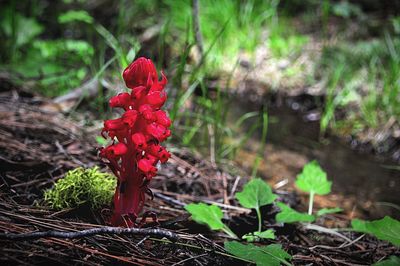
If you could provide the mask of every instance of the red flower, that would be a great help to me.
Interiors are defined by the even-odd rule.
[[[150,177],[150,178],[154,176],[155,175],[157,170],[155,166],[153,164],[155,163],[151,160],[147,159],[140,159],[138,163],[138,168],[147,176],[145,177]]]
[[[111,107],[118,107],[123,108],[126,110],[128,109],[131,104],[132,106],[131,95],[128,93],[121,93],[116,96],[112,97],[109,101],[110,108]]]
[[[147,144],[146,137],[143,135],[144,134],[139,132],[132,135],[131,138],[135,148],[139,150],[142,150],[146,148],[147,146]]]
[[[127,148],[125,144],[121,143],[117,143],[109,146],[101,150],[100,155],[108,159],[117,159],[119,158],[127,152]]]
[[[125,81],[127,87],[132,89],[138,86],[145,86],[149,84],[149,82],[154,82],[157,78],[157,72],[155,67],[151,60],[142,57],[131,63],[123,72],[123,77]]]
[[[111,98],[109,102],[110,107],[124,108],[125,112],[120,118],[105,121],[101,134],[106,138],[106,134],[113,140],[113,144],[100,151],[100,156],[108,160],[108,165],[118,179],[118,183],[114,197],[114,213],[110,223],[116,226],[135,226],[135,222],[144,205],[145,194],[148,189],[147,185],[157,173],[156,163],[165,163],[171,156],[167,150],[159,144],[172,134],[168,128],[172,124],[166,113],[160,109],[167,99],[166,94],[164,90],[167,80],[163,72],[161,81],[159,81],[155,66],[150,60],[142,57],[130,64],[123,72],[123,77],[127,86],[132,89],[130,93],[121,93]]]

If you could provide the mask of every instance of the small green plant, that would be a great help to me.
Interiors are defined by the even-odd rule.
[[[394,219],[386,215],[383,219],[372,221],[365,221],[357,219],[352,220],[351,224],[353,229],[356,231],[373,235],[381,240],[385,240],[390,242],[394,245],[400,247],[400,221]]]
[[[309,213],[302,213],[293,209],[281,202],[276,203],[281,210],[276,216],[276,222],[289,223],[301,222],[306,223],[305,227],[310,230],[314,230],[332,234],[340,237],[350,242],[351,240],[334,229],[325,228],[311,223],[315,221],[317,217],[327,214],[341,212],[342,208],[326,208],[320,209],[315,215],[312,210],[313,200],[313,195],[325,195],[329,193],[331,189],[332,182],[327,180],[327,175],[315,160],[305,165],[301,173],[297,176],[296,185],[302,190],[310,193],[310,200]],[[262,220],[260,207],[274,202],[277,197],[267,183],[258,178],[251,180],[246,184],[241,192],[236,193],[236,198],[243,207],[256,210],[258,221],[258,231],[243,235],[242,238],[248,242],[258,242],[263,239],[275,239],[275,234],[272,228],[261,232],[262,226]],[[226,241],[224,244],[226,250],[230,253],[247,261],[256,263],[256,265],[290,265],[291,256],[277,244],[273,244],[265,246],[256,246],[252,244],[243,244],[237,241]],[[379,239],[388,241],[396,246],[400,246],[400,222],[389,217],[386,217],[380,220],[369,222],[356,219],[352,221],[353,230],[374,235]],[[199,223],[208,225],[213,230],[222,230],[230,236],[234,238],[238,239],[235,233],[226,225],[222,221],[223,214],[221,209],[217,206],[200,203],[186,205],[185,208],[192,216],[193,220]],[[373,265],[397,265],[399,258],[393,256],[388,259]]]
[[[262,220],[260,208],[265,205],[273,203],[277,197],[276,195],[272,193],[272,190],[268,184],[260,179],[256,178],[249,181],[244,187],[242,192],[239,192],[235,195],[240,204],[244,207],[250,209],[255,209],[257,214],[258,222],[258,231],[246,234],[241,238],[251,242],[259,241],[262,239],[275,239],[274,231],[270,229],[262,231]],[[191,214],[193,220],[201,224],[206,224],[213,230],[222,230],[230,236],[234,238],[238,238],[229,227],[223,224],[221,220],[223,216],[222,211],[218,206],[212,205],[211,206],[203,203],[196,204],[189,204],[184,207]]]
[[[61,209],[78,207],[84,203],[88,203],[94,210],[104,205],[110,204],[113,196],[116,185],[116,180],[111,174],[100,172],[98,167],[88,169],[77,168],[66,173],[65,177],[58,180],[52,188],[45,191],[44,194],[44,201],[51,207],[59,210]]]
[[[301,190],[310,194],[309,199],[309,204],[308,213],[304,213],[298,212],[290,207],[283,203],[279,203],[277,204],[281,211],[276,217],[277,222],[287,223],[302,222],[314,222],[317,217],[332,213],[342,212],[342,209],[337,207],[335,208],[325,208],[321,209],[313,216],[313,209],[314,195],[325,195],[331,192],[331,188],[332,182],[327,180],[327,175],[325,171],[320,167],[317,161],[312,161],[304,166],[302,172],[298,175],[295,183],[297,187]]]
[[[250,209],[255,209],[257,214],[258,222],[258,233],[261,233],[262,225],[262,221],[261,212],[260,208],[265,205],[273,203],[277,197],[272,191],[271,187],[265,182],[258,178],[257,179],[253,179],[248,182],[244,187],[242,192],[236,193],[235,197],[243,207]]]
[[[312,215],[314,195],[325,195],[331,192],[331,188],[332,182],[327,180],[327,176],[326,172],[322,170],[317,161],[313,161],[305,165],[301,173],[297,176],[296,185],[299,189],[310,194],[309,198],[309,202],[308,215]]]

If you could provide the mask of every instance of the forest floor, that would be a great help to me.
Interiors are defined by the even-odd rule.
[[[85,265],[114,264],[159,265],[243,265],[247,263],[227,253],[222,244],[226,237],[194,222],[182,207],[188,203],[201,201],[218,205],[224,210],[225,221],[239,236],[257,227],[256,214],[238,206],[233,194],[240,190],[249,177],[230,175],[203,158],[192,154],[184,149],[178,149],[153,180],[151,185],[155,198],[146,202],[146,210],[157,212],[159,225],[149,221],[143,228],[161,228],[177,234],[172,240],[155,236],[108,234],[101,234],[73,239],[62,239],[55,237],[46,237],[38,239],[11,240],[2,235],[0,242],[0,262],[4,265],[24,265],[56,263],[68,265],[74,264]],[[98,145],[90,135],[95,133],[89,131],[77,120],[73,121],[61,114],[47,111],[49,100],[15,89],[2,91],[0,98],[0,231],[4,233],[23,233],[54,230],[66,232],[75,232],[107,225],[111,210],[110,205],[94,211],[85,205],[77,208],[54,211],[43,204],[43,190],[49,188],[69,170],[78,167],[90,167],[98,165],[106,169],[97,156]],[[276,206],[268,205],[263,208],[264,226],[276,230],[277,240],[264,240],[265,243],[279,243],[292,257],[293,265],[368,265],[392,255],[400,255],[399,249],[387,243],[370,236],[347,231],[341,232],[339,236],[308,229],[301,225],[281,225],[274,222],[274,216],[278,211]],[[350,220],[349,212],[345,214],[332,214],[318,220],[316,224],[327,227],[348,227]],[[300,198],[295,192],[275,191],[280,200],[294,207],[299,206]]]

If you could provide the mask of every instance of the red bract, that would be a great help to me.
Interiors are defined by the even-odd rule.
[[[119,118],[105,121],[102,136],[111,138],[113,143],[100,151],[100,156],[108,160],[108,165],[118,179],[118,183],[114,197],[114,211],[111,222],[114,226],[126,226],[130,227],[136,225],[136,219],[143,208],[146,194],[149,190],[148,185],[157,172],[156,166],[159,162],[164,163],[169,159],[170,153],[159,144],[171,135],[169,128],[171,122],[166,113],[160,109],[167,99],[164,89],[167,82],[166,77],[162,73],[162,81],[158,80],[156,69],[151,60],[142,57],[130,64],[122,73],[127,87],[131,89],[131,93],[121,93],[111,98],[109,102],[110,107],[124,109],[125,113]]]

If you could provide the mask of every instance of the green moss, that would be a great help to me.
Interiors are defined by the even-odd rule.
[[[113,196],[116,185],[116,178],[107,173],[103,173],[99,171],[98,167],[87,169],[77,168],[66,173],[65,177],[58,180],[52,188],[45,191],[44,194],[44,199],[46,203],[55,209],[74,208],[84,203],[88,203],[94,209],[106,204],[110,204]]]

